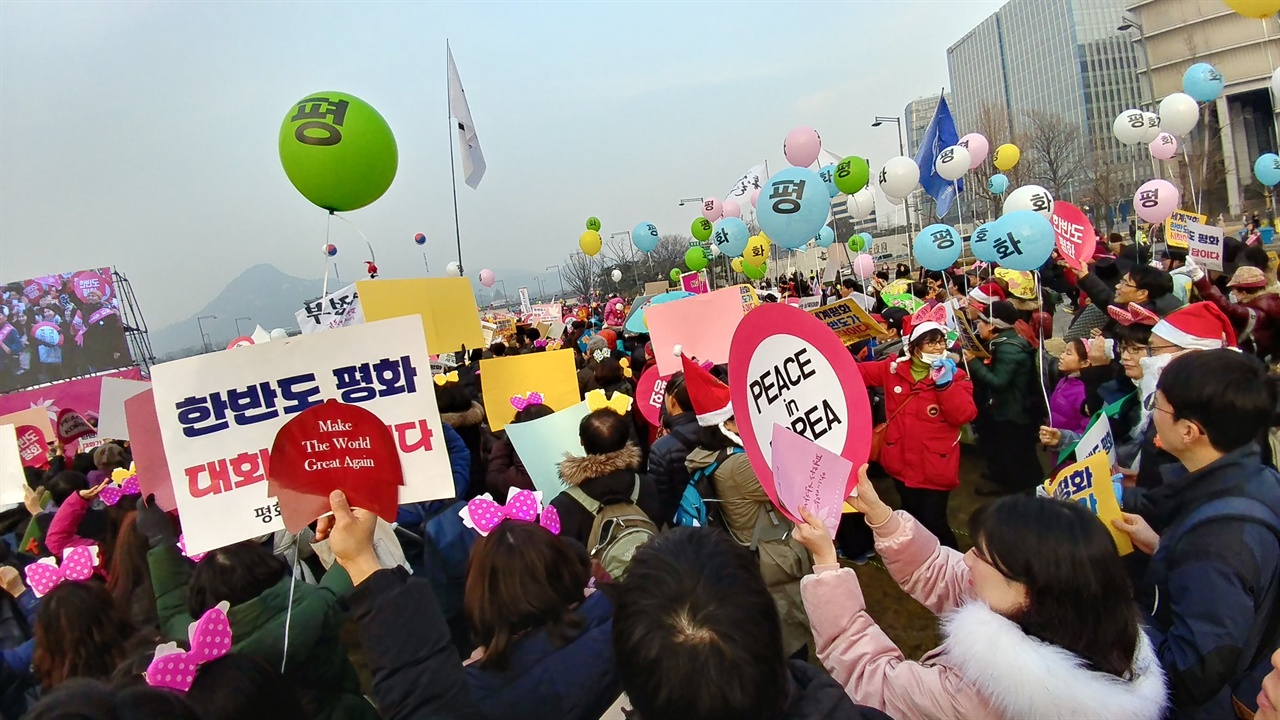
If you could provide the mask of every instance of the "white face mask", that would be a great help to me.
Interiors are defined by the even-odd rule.
[[[946,352],[932,353],[927,353],[921,352],[918,356],[921,361],[929,366],[937,362],[946,358]]]
[[[1178,352],[1140,358],[1139,364],[1143,372],[1142,377],[1137,381],[1139,396],[1142,402],[1142,423],[1144,427],[1150,413],[1160,375],[1165,368],[1175,359],[1187,351],[1183,350]]]

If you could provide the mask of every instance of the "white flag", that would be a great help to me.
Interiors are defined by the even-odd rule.
[[[729,192],[726,198],[736,199],[748,196],[751,191],[761,188],[764,180],[765,165],[762,163],[751,168],[737,181]]]
[[[448,71],[449,107],[450,117],[457,121],[457,131],[460,149],[464,149],[462,156],[465,183],[473,189],[477,187],[485,172],[486,166],[462,84],[450,49],[447,46],[448,60]]]

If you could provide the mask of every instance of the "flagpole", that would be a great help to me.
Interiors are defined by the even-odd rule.
[[[449,80],[448,65],[449,47],[447,39],[446,44],[447,55],[446,62],[446,93],[449,98],[448,116],[450,157],[452,198],[455,223],[455,231],[459,276],[465,276],[462,259],[461,250],[460,229],[457,199],[456,174],[454,155],[454,144],[452,138],[454,123],[451,102],[451,94],[449,90]]]

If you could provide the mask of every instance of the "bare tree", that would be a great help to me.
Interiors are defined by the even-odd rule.
[[[999,216],[1003,201],[1002,196],[989,192],[989,181],[992,176],[1002,172],[1009,180],[1009,187],[1013,188],[1022,183],[1026,168],[1025,160],[1008,171],[1000,171],[994,167],[991,157],[999,146],[1008,143],[1013,143],[1025,152],[1025,143],[1021,136],[1015,135],[1007,112],[1003,105],[987,102],[978,109],[976,131],[988,139],[990,146],[990,157],[966,177],[965,197],[966,207],[975,219],[985,218],[989,220]]]
[[[1105,234],[1113,231],[1116,212],[1108,212],[1113,208],[1118,209],[1119,204],[1133,195],[1134,188],[1128,177],[1130,168],[1128,164],[1116,161],[1104,146],[1096,145],[1089,154],[1083,167],[1083,178],[1086,204],[1090,205],[1094,213],[1093,221],[1095,229]]]
[[[1084,156],[1081,127],[1058,114],[1040,110],[1032,110],[1024,113],[1026,144],[1023,148],[1023,162],[1027,163],[1027,171],[1031,180],[1045,187],[1057,198],[1065,198],[1081,178]]]
[[[577,252],[572,254],[562,262],[561,269],[566,288],[575,295],[590,297],[593,289],[600,287],[599,273],[595,259],[581,252]]]

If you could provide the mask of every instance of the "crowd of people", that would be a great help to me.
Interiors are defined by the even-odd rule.
[[[944,272],[914,272],[907,266],[828,284],[798,275],[780,280],[776,301],[819,294],[824,304],[852,297],[888,332],[850,345],[873,405],[873,454],[834,536],[812,513],[794,524],[774,505],[747,457],[729,396],[727,367],[685,357],[662,391],[661,423],[651,424],[633,402],[637,378],[656,361],[648,339],[605,324],[602,307],[570,324],[560,343],[577,357],[579,390],[591,409],[578,428],[581,450],[558,465],[565,490],[543,498],[509,437],[488,427],[479,362],[486,357],[549,351],[545,337],[523,325],[508,340],[455,359],[457,370],[434,384],[453,475],[455,498],[401,506],[394,525],[332,493],[331,512],[301,534],[275,533],[188,558],[181,541],[181,518],[158,508],[153,498],[108,493],[133,466],[127,442],[108,442],[89,455],[52,447],[45,467],[29,469],[27,503],[0,514],[0,715],[6,718],[294,718],[690,719],[829,720],[863,718],[1280,718],[1280,476],[1276,469],[1277,382],[1267,365],[1280,359],[1280,291],[1274,262],[1255,244],[1234,247],[1226,273],[1207,272],[1171,247],[1158,262],[1117,236],[1083,269],[1052,260],[1035,280],[962,263]],[[1091,426],[1104,419],[1112,429],[1115,477],[1101,481],[1124,511],[1114,525],[1138,550],[1122,557],[1109,530],[1087,506],[1037,493]],[[857,564],[874,556],[906,593],[938,617],[942,644],[918,659],[907,658],[867,608]],[[984,503],[957,533],[948,512],[970,441],[985,466]],[[511,422],[531,422],[562,409],[529,399]]]

